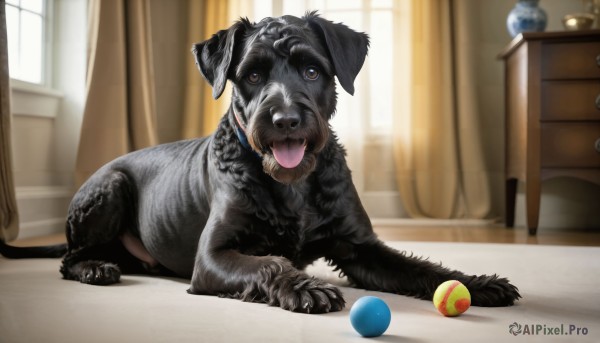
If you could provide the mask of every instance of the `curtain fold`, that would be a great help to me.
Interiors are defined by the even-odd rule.
[[[475,96],[472,53],[468,50],[472,32],[465,23],[472,17],[469,13],[471,7],[462,0],[411,0],[412,34],[412,70],[410,91],[411,111],[402,117],[395,118],[394,150],[398,184],[403,203],[408,214],[415,218],[484,218],[489,214],[491,203],[488,173],[485,168],[478,126],[478,114]],[[410,125],[407,131],[402,125]]]
[[[476,73],[476,59],[480,51],[475,40],[476,31],[472,29],[479,19],[479,14],[475,12],[478,7],[473,4],[479,0],[452,0],[452,9],[454,60],[455,79],[454,83],[455,95],[457,141],[459,153],[461,196],[459,216],[478,219],[490,217],[492,211],[491,176],[492,172],[485,162],[481,120],[483,116],[479,109]]]
[[[203,78],[194,63],[186,63],[186,79],[185,102],[183,118],[182,134],[183,138],[191,138],[209,135],[215,130],[220,119],[227,110],[229,103],[230,88],[228,86],[221,97],[216,100],[212,97],[212,88]],[[232,23],[230,15],[235,2],[219,0],[205,0],[201,1],[189,0],[187,40],[191,51],[192,44],[208,39],[217,31],[228,28]]]
[[[9,241],[17,238],[19,230],[19,219],[16,199],[12,165],[11,123],[8,57],[6,21],[5,5],[3,0],[0,4],[0,240],[5,241]]]
[[[155,92],[152,62],[151,35],[149,2],[144,0],[90,0],[89,6],[90,10],[90,40],[87,81],[87,94],[76,165],[76,185],[80,185],[101,166],[115,158],[128,152],[157,144]]]

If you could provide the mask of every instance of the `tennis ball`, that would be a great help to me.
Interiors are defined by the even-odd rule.
[[[372,296],[365,296],[358,299],[353,305],[350,311],[350,320],[353,327],[358,333],[364,337],[376,337],[381,335],[388,329],[391,319],[391,313],[387,304],[380,298]]]
[[[460,281],[454,280],[449,280],[439,285],[434,294],[433,298],[433,302],[438,311],[445,316],[451,316],[449,317],[457,316],[465,312],[470,307],[471,301],[471,297],[467,288]]]

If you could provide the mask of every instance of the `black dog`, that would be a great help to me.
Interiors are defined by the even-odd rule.
[[[309,276],[301,270],[322,256],[347,276],[357,287],[430,299],[437,286],[445,280],[458,279],[471,290],[473,304],[483,306],[508,306],[520,297],[518,290],[505,279],[495,276],[470,276],[391,249],[378,240],[352,183],[344,152],[328,123],[336,108],[335,75],[346,92],[354,93],[353,82],[365,59],[369,44],[367,36],[309,13],[303,19],[290,16],[265,19],[256,24],[243,19],[193,48],[200,71],[212,86],[215,99],[220,96],[228,79],[234,84],[231,105],[213,136],[153,147],[128,154],[109,163],[96,172],[80,189],[71,203],[66,226],[68,249],[61,268],[64,278],[91,284],[108,285],[119,281],[121,273],[151,272],[168,273],[192,279],[188,293],[216,295],[266,303],[294,311],[317,313],[341,310],[346,305],[341,293],[335,286]],[[2,245],[5,254],[11,248]]]

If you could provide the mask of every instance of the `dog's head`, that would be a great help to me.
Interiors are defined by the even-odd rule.
[[[305,177],[315,169],[318,155],[329,139],[329,120],[334,114],[336,105],[335,76],[347,93],[354,94],[353,83],[365,60],[369,43],[367,35],[353,31],[343,24],[337,24],[321,18],[313,12],[301,18],[286,16],[275,18],[266,18],[256,24],[242,19],[226,30],[219,31],[208,40],[195,45],[193,49],[199,70],[213,88],[213,97],[218,98],[224,90],[227,79],[233,82],[233,93],[229,115],[234,118],[233,123],[244,132],[252,149],[261,156],[264,171],[280,182],[291,183]]]

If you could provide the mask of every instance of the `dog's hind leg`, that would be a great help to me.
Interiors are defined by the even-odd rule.
[[[126,229],[136,225],[134,188],[133,184],[125,173],[113,170],[107,170],[96,174],[82,186],[71,203],[66,224],[66,233],[68,244],[68,251],[62,262],[61,271],[64,278],[90,284],[105,285],[119,282],[122,267],[133,270],[141,269],[141,264],[128,253],[119,240],[119,236]]]

